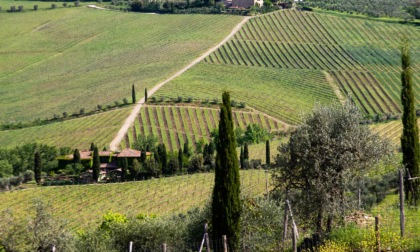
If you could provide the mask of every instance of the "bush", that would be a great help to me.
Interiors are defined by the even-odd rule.
[[[15,12],[16,10],[16,6],[11,6],[10,8],[10,12]]]
[[[23,12],[24,8],[24,6],[18,6],[18,8],[19,12]]]
[[[52,4],[51,7],[51,9],[56,9],[57,7],[57,5],[56,4]]]
[[[187,100],[188,103],[190,103],[194,100],[193,99],[192,97],[188,97]]]
[[[179,103],[183,101],[183,100],[182,96],[178,96],[176,101]]]
[[[26,170],[23,175],[23,183],[25,183],[33,180],[34,178],[34,172],[31,170]]]
[[[79,1],[75,1],[74,4],[75,7],[79,7],[80,6],[80,2]]]
[[[114,101],[115,108],[116,107],[118,107],[120,105],[118,101]]]
[[[128,104],[128,100],[129,99],[125,98],[123,100],[124,105],[127,105]]]
[[[67,112],[63,112],[63,118],[65,118],[69,115],[68,114]]]
[[[63,3],[63,7],[67,7],[67,3]]]

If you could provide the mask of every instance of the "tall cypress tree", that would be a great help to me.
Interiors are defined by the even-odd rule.
[[[98,182],[99,177],[100,173],[100,161],[98,149],[95,145],[93,152],[92,169],[92,178],[95,183]]]
[[[402,118],[403,128],[403,133],[401,139],[401,145],[403,156],[403,164],[412,177],[420,177],[420,155],[419,136],[418,138],[419,130],[417,124],[417,120],[415,108],[415,98],[413,93],[411,68],[410,64],[411,62],[409,49],[409,40],[405,37],[403,40],[403,44],[401,49],[402,67],[401,79],[402,83],[401,99],[403,107],[403,114]],[[411,204],[416,205],[419,203],[420,197],[420,180],[405,181],[406,194],[407,198]]]
[[[182,149],[180,146],[178,153],[178,160],[180,169],[182,172],[183,166],[183,154]]]
[[[76,164],[80,164],[81,162],[81,158],[79,150],[77,148],[74,150],[73,159],[73,163]]]
[[[132,102],[133,104],[136,103],[136,97],[134,83],[132,86]]]
[[[128,166],[128,161],[126,157],[124,157],[122,161],[122,163],[123,161],[122,166],[121,181],[124,182],[126,181]]]
[[[147,102],[148,98],[148,92],[146,87],[145,89],[145,102]]]
[[[244,146],[244,160],[249,160],[249,156],[248,143],[245,143]]]
[[[270,144],[269,140],[266,140],[266,164],[267,168],[270,168],[271,161],[270,158]]]
[[[244,166],[244,150],[243,146],[241,146],[240,153],[240,168],[242,169],[246,168]]]
[[[38,185],[39,184],[41,183],[42,162],[42,160],[39,152],[37,150],[34,155],[34,173],[35,179]]]
[[[231,242],[230,244],[233,251],[238,251],[239,247],[240,219],[241,210],[240,193],[240,183],[238,161],[236,147],[236,143],[230,101],[230,96],[228,92],[223,92],[223,102],[221,106],[219,126],[219,137],[217,145],[217,149],[215,173],[215,181],[212,198],[212,229],[213,239],[221,239],[222,235],[226,235]]]

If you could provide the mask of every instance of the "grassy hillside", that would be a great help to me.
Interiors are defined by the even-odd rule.
[[[102,215],[109,210],[129,215],[136,215],[142,213],[164,215],[171,213],[183,212],[195,207],[202,207],[210,198],[214,180],[214,172],[190,175],[178,176],[168,178],[143,181],[111,184],[102,184],[78,186],[40,187],[16,191],[0,193],[0,211],[9,208],[21,218],[33,213],[34,209],[30,203],[35,198],[39,198],[51,204],[54,213],[58,217],[68,219],[70,227],[74,229],[85,228],[95,228],[101,220]],[[264,171],[259,170],[240,171],[241,181],[241,191],[243,196],[261,196],[266,191],[266,176]]]
[[[196,142],[202,139],[207,143],[210,139],[210,134],[212,130],[218,127],[220,109],[216,106],[212,108],[207,108],[191,106],[149,106],[142,109],[133,126],[128,133],[123,144],[122,142],[123,147],[128,147],[133,144],[138,135],[153,135],[158,137],[160,143],[165,143],[168,151],[178,151],[187,140],[194,148]],[[286,129],[284,125],[278,121],[258,113],[244,110],[234,111],[234,119],[235,127],[239,127],[245,129],[248,124],[257,124],[269,131],[275,132]]]
[[[0,31],[0,84],[2,88],[0,92],[0,123],[7,122],[32,120],[38,118],[52,117],[54,113],[60,114],[64,112],[73,113],[83,107],[89,112],[99,104],[109,104],[127,98],[131,101],[131,85],[134,84],[137,90],[138,96],[142,95],[145,87],[152,87],[178,70],[225,37],[242,18],[234,16],[192,15],[153,15],[96,10],[85,7],[63,8],[58,2],[59,9],[45,9],[16,13],[0,12],[2,27]],[[0,0],[0,6],[10,5],[11,1]],[[13,6],[21,3],[13,1]],[[30,2],[31,6],[37,2]]]
[[[129,114],[131,108],[125,108],[106,112],[90,116],[54,123],[48,125],[12,130],[0,131],[0,141],[2,144],[2,148],[8,148],[34,142],[60,147],[64,147],[79,148],[80,150],[87,149],[93,141],[99,148],[108,147],[110,143]]]
[[[326,103],[336,100],[337,90],[340,98],[350,94],[363,113],[372,115],[390,113],[395,114],[402,113],[399,98],[400,87],[399,72],[400,65],[399,46],[402,37],[405,33],[412,41],[412,54],[415,89],[420,89],[420,76],[416,73],[420,68],[418,59],[420,54],[420,31],[414,26],[360,19],[344,18],[330,15],[307,12],[284,10],[253,18],[224,46],[208,57],[201,63],[163,88],[157,95],[164,95],[173,93],[190,95],[196,97],[206,97],[211,99],[218,96],[220,90],[225,89],[232,91],[232,99],[247,101],[249,105],[287,122],[296,123],[300,120],[299,112],[309,112],[316,100]],[[420,107],[420,93],[416,92],[417,106]]]

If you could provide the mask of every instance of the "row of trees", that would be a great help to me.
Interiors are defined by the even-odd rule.
[[[400,0],[396,1],[392,0],[304,0],[298,4],[303,7],[316,7],[336,11],[352,13],[358,13],[363,14],[374,17],[393,17],[402,18],[408,20],[419,17],[419,2],[414,0]]]

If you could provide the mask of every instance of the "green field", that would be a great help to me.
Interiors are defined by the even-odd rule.
[[[0,193],[0,212],[8,208],[12,210],[18,217],[23,218],[35,212],[31,202],[35,198],[40,198],[51,205],[56,217],[64,218],[69,221],[69,226],[73,229],[97,227],[101,220],[102,215],[109,211],[119,212],[128,215],[136,215],[141,213],[163,215],[184,212],[195,207],[202,207],[209,201],[214,183],[214,173],[202,173],[198,174],[187,175],[142,181],[110,184],[97,184],[74,186],[57,186],[41,187]],[[264,170],[248,170],[240,172],[241,178],[241,192],[243,196],[255,197],[264,195],[266,188],[266,176]]]
[[[62,8],[61,3],[57,3],[61,8],[11,13],[3,10],[0,14],[2,26],[0,33],[0,109],[0,123],[26,121],[38,118],[51,118],[53,114],[72,113],[84,107],[87,112],[95,108],[97,104],[109,104],[127,98],[131,99],[131,85],[135,85],[139,97],[143,95],[144,87],[152,87],[177,71],[224,38],[242,18],[237,16],[193,15],[154,15],[97,10],[84,7]],[[0,6],[18,5],[24,3],[29,7],[38,2],[20,2],[0,0]],[[40,7],[51,5],[51,3],[39,3]]]
[[[77,148],[81,150],[88,149],[93,141],[101,150],[104,147],[109,147],[109,143],[111,142],[129,114],[131,110],[130,108],[125,108],[101,113],[99,114],[53,123],[46,125],[13,130],[0,131],[0,141],[2,144],[1,148],[10,148],[34,142],[51,145],[51,146]]]
[[[420,75],[416,74],[420,69],[419,59],[420,53],[420,32],[413,26],[355,18],[344,18],[330,15],[289,10],[284,10],[253,18],[226,44],[208,57],[201,63],[163,88],[157,95],[168,95],[172,93],[197,97],[215,98],[224,89],[230,90],[234,99],[247,101],[249,105],[287,122],[297,124],[300,120],[299,112],[309,112],[317,100],[326,103],[336,100],[333,90],[338,89],[344,97],[351,94],[355,102],[364,114],[398,114],[402,111],[399,99],[400,85],[399,74],[400,64],[399,47],[401,38],[405,33],[412,41],[412,54],[415,89],[420,89]],[[416,92],[417,106],[420,106],[420,92]]]
[[[159,142],[164,143],[168,151],[178,151],[184,144],[187,140],[195,149],[195,143],[202,139],[207,143],[210,139],[210,134],[212,130],[218,127],[219,117],[219,110],[216,106],[212,108],[208,108],[191,106],[157,106],[149,105],[141,110],[134,124],[126,136],[125,140],[122,144],[122,148],[131,147],[138,135],[153,135],[158,137]],[[281,122],[265,116],[256,112],[252,112],[243,110],[233,110],[234,120],[235,127],[239,127],[245,130],[246,126],[250,124],[257,124],[268,131],[274,133],[280,131],[284,131],[286,127]]]

